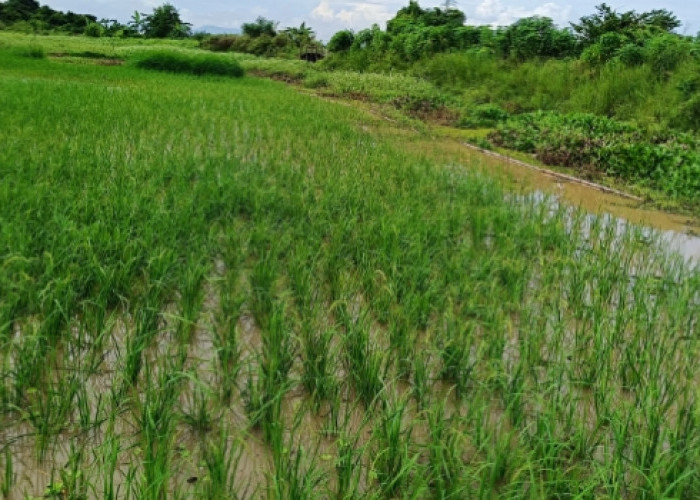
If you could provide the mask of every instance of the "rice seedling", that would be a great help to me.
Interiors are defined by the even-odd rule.
[[[202,457],[206,467],[206,478],[200,482],[201,486],[201,498],[238,498],[234,477],[240,462],[240,453],[235,450],[230,433],[223,427],[219,434],[214,438],[208,439],[203,445]]]
[[[419,454],[412,452],[409,446],[411,439],[411,428],[404,429],[403,419],[407,407],[405,400],[397,403],[390,403],[386,405],[383,412],[374,428],[374,447],[370,473],[377,481],[382,495],[390,497],[403,490],[408,482],[419,458]]]

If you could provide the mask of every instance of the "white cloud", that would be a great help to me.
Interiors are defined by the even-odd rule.
[[[477,19],[472,18],[468,20],[470,24],[486,24],[496,26],[504,26],[509,25],[521,18],[534,16],[549,17],[558,25],[566,25],[571,16],[572,8],[570,5],[561,5],[551,2],[545,3],[530,9],[520,7],[504,6],[500,0],[483,0],[476,8]]]
[[[335,13],[331,7],[328,0],[322,0],[319,4],[312,12],[312,17],[326,21],[332,21],[335,17]]]
[[[326,22],[336,22],[348,27],[355,27],[359,26],[368,27],[373,23],[381,24],[394,16],[396,11],[401,7],[402,3],[397,1],[387,2],[369,2],[326,0],[320,0],[319,4],[314,8],[311,14],[313,18]]]

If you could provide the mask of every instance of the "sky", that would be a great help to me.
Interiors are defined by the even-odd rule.
[[[351,29],[358,31],[377,23],[384,28],[386,20],[392,18],[399,9],[408,4],[408,0],[301,0],[290,2],[271,0],[242,1],[238,0],[169,0],[179,11],[183,21],[191,23],[195,29],[202,26],[214,26],[237,29],[245,22],[249,22],[261,16],[278,21],[280,29],[290,26],[298,26],[303,22],[312,27],[320,39],[326,41],[336,32],[342,29]],[[594,7],[605,0],[457,0],[456,6],[467,15],[467,24],[508,25],[520,18],[536,15],[550,17],[561,27],[584,16],[594,13]],[[99,18],[108,18],[127,22],[135,10],[147,13],[168,0],[39,0],[54,9],[95,15]],[[655,0],[607,0],[608,5],[619,11],[633,10],[641,12],[662,8],[672,11],[684,24],[679,30],[683,34],[694,35],[700,31],[700,11],[695,0],[668,0],[662,4]],[[439,6],[445,1],[435,0],[418,0],[423,9]]]

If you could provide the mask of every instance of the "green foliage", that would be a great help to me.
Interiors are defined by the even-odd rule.
[[[508,113],[498,106],[493,104],[484,104],[476,106],[472,109],[468,110],[468,114],[459,121],[459,126],[467,128],[493,127],[498,123],[504,121],[509,117],[509,113]],[[480,145],[485,145],[485,142]]]
[[[143,33],[146,37],[153,38],[183,38],[191,35],[191,24],[182,22],[178,10],[172,5],[167,3],[153,9],[151,15],[146,15],[143,20]]]
[[[680,65],[683,61],[688,59],[691,55],[692,45],[689,41],[674,35],[667,34],[650,38],[646,43],[645,47],[648,61],[655,74],[661,77],[666,77]]]
[[[286,34],[282,33],[272,37],[268,35],[263,35],[255,37],[251,37],[247,35],[219,35],[206,38],[201,42],[200,46],[205,49],[219,52],[224,51],[228,51],[251,54],[258,56],[273,57],[298,57],[298,50]]]
[[[238,62],[231,57],[211,55],[195,55],[174,51],[159,50],[140,53],[133,56],[133,62],[136,67],[146,69],[179,73],[186,73],[200,76],[205,75],[213,75],[235,77],[243,77],[244,71]]]
[[[299,27],[287,27],[283,32],[294,45],[301,50],[311,44],[315,36],[315,34],[312,28],[307,26],[303,21]]]
[[[333,35],[329,41],[327,48],[330,52],[338,52],[345,51],[349,50],[352,46],[354,42],[355,37],[354,33],[350,30],[341,30]]]
[[[275,37],[277,33],[277,22],[262,17],[258,17],[254,22],[242,24],[242,30],[243,34],[251,38],[255,38],[263,36]]]
[[[500,31],[498,35],[498,45],[504,56],[514,58],[518,60],[525,60],[540,57],[569,57],[577,54],[577,46],[575,37],[569,29],[558,30],[550,18],[535,16],[518,20],[510,26]]]
[[[97,38],[102,37],[105,31],[104,28],[101,24],[95,23],[90,23],[85,29],[84,34],[87,36]]]
[[[601,65],[606,63],[618,55],[618,51],[624,46],[628,45],[628,38],[623,34],[616,32],[606,32],[600,36],[598,40],[584,50],[581,56],[582,60],[592,65]]]
[[[276,29],[277,24],[264,18],[259,18],[256,22],[244,26],[244,35],[229,35],[213,36],[203,39],[199,46],[203,48],[214,51],[231,51],[269,57],[298,58],[303,50],[313,47],[320,49],[319,44],[315,39],[315,35],[312,29],[303,23],[298,27],[289,27],[278,33]]]
[[[410,0],[408,6],[399,10],[393,19],[390,19],[387,23],[387,32],[393,35],[414,31],[418,28],[433,27],[443,26],[449,28],[457,28],[464,24],[466,17],[463,12],[449,7],[443,10],[439,8],[427,9],[422,9],[416,0]]]
[[[617,56],[621,62],[627,66],[641,66],[646,60],[646,51],[641,47],[632,43],[627,43],[617,51]]]
[[[539,112],[511,117],[491,136],[491,140],[498,145],[521,151],[533,153],[545,164],[570,166],[582,171],[591,170],[625,179],[648,182],[680,201],[694,202],[700,192],[700,140],[686,134],[652,134],[634,125],[588,114],[560,114]]]
[[[607,34],[616,34],[626,38],[636,39],[641,36],[645,36],[662,33],[669,33],[682,24],[677,17],[665,9],[654,10],[642,13],[631,11],[621,13],[617,12],[605,3],[596,6],[597,13],[582,17],[578,23],[572,23],[572,27],[585,47],[599,42],[602,37]]]
[[[83,33],[87,26],[97,21],[96,16],[77,14],[69,11],[65,13],[60,11],[56,11],[47,6],[42,6],[34,0],[9,0],[0,4],[0,22],[7,25],[6,29],[23,32],[40,32],[57,31],[75,34]]]

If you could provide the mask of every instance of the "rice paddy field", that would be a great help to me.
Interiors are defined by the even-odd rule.
[[[180,75],[41,55],[2,37],[0,53],[0,496],[7,499],[320,498],[700,498],[700,274],[696,265],[673,253],[655,233],[531,195],[476,164],[463,164],[418,136],[391,129],[389,123],[358,108],[319,99],[279,83],[260,79]]]

